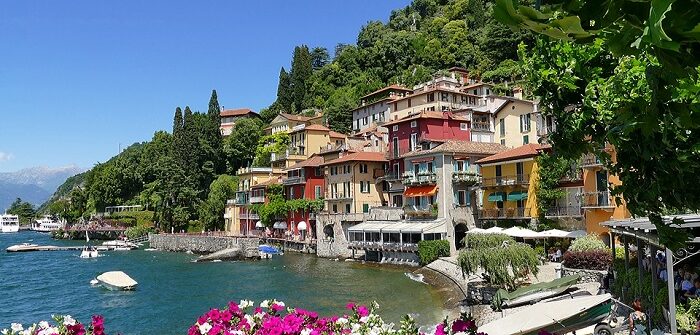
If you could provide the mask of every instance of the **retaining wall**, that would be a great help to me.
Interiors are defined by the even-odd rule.
[[[565,276],[573,275],[577,274],[581,275],[581,280],[580,278],[579,283],[603,283],[604,279],[607,275],[607,271],[592,270],[582,269],[575,269],[569,268],[562,266],[561,270],[562,272],[562,277]]]
[[[258,247],[261,241],[257,238],[243,237],[193,236],[189,235],[157,234],[150,235],[150,247],[165,251],[180,252],[190,251],[199,254],[206,254],[230,248],[239,248],[244,251],[245,257],[253,257],[258,256]]]

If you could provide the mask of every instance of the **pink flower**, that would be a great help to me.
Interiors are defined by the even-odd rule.
[[[349,310],[353,310],[355,306],[355,304],[351,302],[347,304],[346,307]]]
[[[362,317],[369,315],[369,311],[367,307],[365,306],[360,306],[357,308],[357,312],[361,318]]]
[[[274,312],[278,312],[284,309],[284,307],[278,304],[273,304],[272,303],[271,308]]]
[[[446,324],[442,323],[436,326],[435,335],[446,335],[445,330],[445,325]]]

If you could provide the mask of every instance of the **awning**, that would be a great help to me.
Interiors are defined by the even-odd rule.
[[[260,228],[264,227],[263,223],[261,221],[257,221],[255,225],[256,228]]]
[[[515,226],[504,230],[502,233],[513,237],[525,238],[529,238],[531,239],[540,237],[537,232],[533,231],[529,229]]]
[[[297,225],[297,229],[303,231],[307,230],[307,226],[306,222],[302,221],[300,221]]]
[[[505,201],[506,197],[506,193],[504,192],[493,192],[495,193],[491,193],[488,197],[488,201],[493,202],[501,202]]]
[[[436,194],[437,190],[437,186],[435,185],[428,185],[430,186],[425,186],[407,187],[405,191],[404,192],[404,196],[408,197],[412,197],[429,196]]]
[[[569,238],[578,238],[583,237],[587,235],[587,232],[584,230],[577,230],[569,233],[568,233],[566,237]]]
[[[273,224],[273,228],[276,229],[281,229],[286,230],[287,228],[287,223],[285,222],[278,221]]]
[[[528,195],[527,191],[513,191],[508,194],[507,199],[509,201],[519,201],[527,199]]]

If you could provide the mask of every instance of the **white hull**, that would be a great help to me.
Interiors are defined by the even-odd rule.
[[[19,226],[17,225],[4,225],[0,227],[0,233],[15,233],[19,231]]]
[[[97,250],[83,250],[82,252],[81,250],[80,258],[95,258],[100,256]]]
[[[100,282],[103,286],[111,290],[134,290],[138,284],[135,280],[134,280],[125,273],[121,271],[109,271],[97,276],[96,280]]]

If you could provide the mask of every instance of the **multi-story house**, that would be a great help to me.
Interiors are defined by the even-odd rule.
[[[238,169],[236,174],[239,179],[238,190],[235,195],[234,199],[228,200],[225,209],[224,220],[225,218],[225,230],[228,235],[247,235],[257,228],[256,225],[259,218],[257,214],[249,211],[249,205],[265,202],[265,189],[253,189],[254,187],[272,180],[275,181],[285,173],[280,169],[276,169],[265,167],[247,167]]]
[[[388,141],[388,132],[387,128],[378,126],[372,126],[354,134],[347,138],[348,143],[348,147],[356,151],[381,152],[386,152]]]
[[[228,109],[226,110],[222,109],[220,113],[220,130],[222,135],[226,136],[230,135],[235,124],[239,120],[243,118],[259,117],[259,115],[250,109],[246,108],[239,109]]]
[[[462,110],[469,107],[478,106],[483,104],[483,96],[473,94],[464,92],[461,80],[453,74],[452,76],[446,76],[438,77],[426,83],[421,84],[414,87],[413,93],[403,98],[396,99],[392,103],[393,105],[392,120],[398,120],[412,114],[424,111],[431,111],[436,112]],[[488,84],[481,83],[479,87],[482,87],[484,92],[491,92]]]
[[[447,140],[470,140],[470,124],[466,118],[455,115],[450,112],[431,112],[423,111],[398,120],[392,121],[385,125],[389,130],[389,142],[388,149],[389,165],[383,179],[387,182],[388,202],[390,206],[403,207],[403,196],[404,186],[401,182],[401,176],[407,169],[404,165],[403,155],[421,148],[429,149],[432,142],[443,142]]]
[[[317,113],[315,116],[311,117],[300,115],[284,113],[281,113],[270,122],[269,126],[264,129],[266,135],[274,134],[280,132],[289,132],[295,127],[301,125],[309,125],[314,124],[323,125],[323,117],[322,113]]]
[[[285,152],[278,154],[272,154],[271,161],[273,167],[287,168],[308,158],[312,155],[319,153],[330,145],[342,145],[345,141],[346,135],[331,130],[323,125],[315,124],[299,124],[288,131],[290,138],[290,142],[289,146]]]
[[[324,161],[323,157],[315,154],[309,158],[286,169],[286,179],[282,180],[285,190],[285,195],[287,200],[298,199],[305,199],[312,200],[323,199],[325,195],[325,180],[323,170],[321,167]],[[289,213],[287,216],[287,224],[295,239],[302,240],[310,240],[316,238],[316,213],[306,210],[298,210]]]
[[[386,159],[384,153],[372,152],[351,152],[323,164],[326,170],[326,210],[332,214],[342,213],[347,214],[368,213],[370,208],[382,205],[381,198],[382,189],[380,184],[375,184],[376,179],[384,170]]]
[[[362,97],[360,102],[360,106],[352,111],[352,123],[354,132],[359,132],[369,127],[380,125],[387,121],[391,120],[392,106],[392,101],[406,96],[412,93],[412,90],[396,84],[383,88],[368,94]]]

